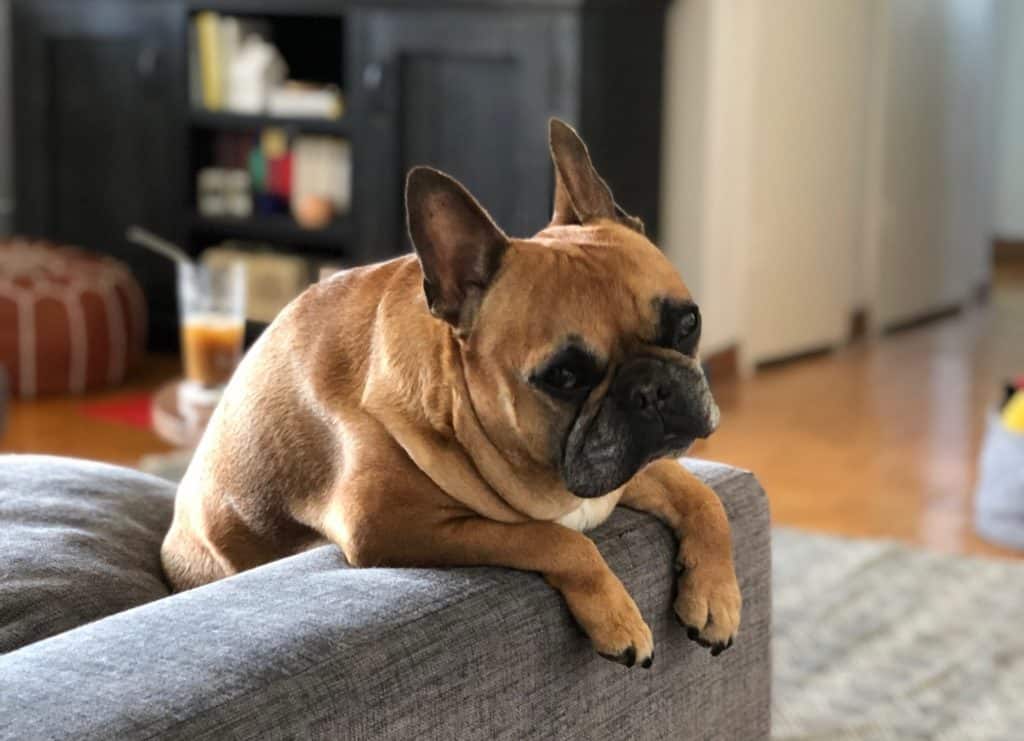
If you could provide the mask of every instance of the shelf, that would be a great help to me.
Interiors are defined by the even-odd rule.
[[[244,16],[258,15],[263,16],[297,16],[334,17],[344,15],[346,10],[345,3],[340,3],[336,0],[290,0],[286,3],[279,0],[188,0],[188,8],[190,12],[208,10]]]
[[[194,109],[189,113],[192,127],[223,131],[256,130],[273,127],[282,128],[298,132],[317,134],[326,134],[347,137],[349,133],[349,127],[344,119],[309,118],[295,118],[261,114],[245,114]]]
[[[193,233],[224,238],[230,238],[286,245],[317,248],[317,251],[339,255],[346,253],[351,237],[351,225],[348,218],[340,217],[322,229],[307,229],[300,226],[289,216],[269,216],[257,215],[247,218],[223,217],[205,217],[193,213],[190,225]]]

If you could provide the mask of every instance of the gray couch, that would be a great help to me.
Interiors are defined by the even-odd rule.
[[[334,547],[320,548],[190,592],[169,597],[160,572],[157,549],[171,514],[174,485],[136,472],[96,463],[38,456],[0,456],[0,739],[301,738],[384,739],[715,739],[749,741],[768,736],[770,683],[770,560],[767,502],[752,475],[716,464],[685,462],[722,497],[731,518],[745,612],[737,644],[716,659],[687,639],[671,612],[675,544],[669,531],[649,516],[621,509],[593,535],[604,555],[636,599],[655,634],[656,660],[652,670],[629,669],[597,657],[556,594],[535,574],[488,568],[438,570],[350,569]]]

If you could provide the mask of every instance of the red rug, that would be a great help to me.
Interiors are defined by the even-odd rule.
[[[81,404],[80,410],[85,416],[102,421],[116,423],[143,429],[151,429],[151,413],[152,395],[148,393],[136,393],[123,395],[102,401]]]

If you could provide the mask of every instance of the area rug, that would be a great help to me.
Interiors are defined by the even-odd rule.
[[[774,634],[773,738],[832,741],[851,739],[935,739],[944,741],[1024,739],[1024,561],[1000,561],[929,553],[888,542],[851,540],[777,529],[773,532]]]

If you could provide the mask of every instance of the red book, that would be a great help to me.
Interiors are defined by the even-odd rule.
[[[293,162],[291,152],[281,157],[272,159],[269,164],[269,191],[275,195],[287,200],[290,199],[292,188],[292,166]]]

